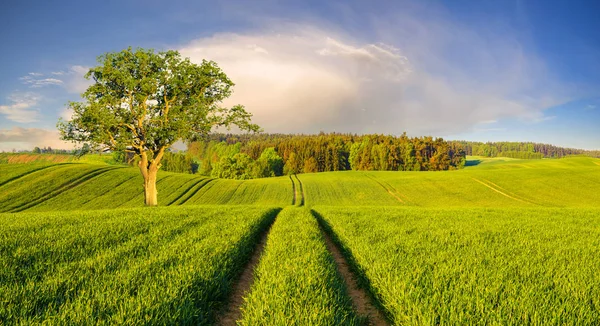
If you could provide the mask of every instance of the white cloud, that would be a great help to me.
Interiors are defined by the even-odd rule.
[[[534,123],[538,123],[548,121],[554,120],[557,117],[555,116],[542,116],[537,118],[536,117],[533,121]]]
[[[479,121],[478,124],[494,124],[498,122],[497,120],[486,120],[482,121]]]
[[[52,76],[53,75],[61,76],[65,74],[65,72],[61,71],[57,71],[55,72],[51,72]]]
[[[22,82],[24,84],[28,85],[32,88],[38,88],[51,85],[62,85],[64,81],[54,78],[35,78],[37,77],[41,77],[44,75],[40,74],[32,75],[32,73],[31,72],[28,76],[24,76],[20,78],[19,78]]]
[[[40,77],[44,75],[42,73],[30,72],[29,75],[35,77]]]
[[[71,149],[75,146],[71,143],[60,140],[60,133],[56,130],[49,130],[37,128],[28,128],[14,127],[10,129],[0,129],[0,151],[11,151],[12,149],[23,150],[29,150],[35,147],[47,147],[49,146],[55,149]]]
[[[14,93],[8,97],[8,101],[12,104],[0,105],[0,114],[4,115],[6,119],[21,123],[28,123],[37,121],[39,114],[38,110],[31,108],[36,106],[39,101],[39,96],[32,93]]]
[[[244,34],[226,33],[196,40],[181,47],[180,53],[198,63],[203,59],[214,60],[236,84],[232,97],[226,101],[227,105],[242,103],[254,116],[254,120],[268,132],[315,132],[319,131],[397,133],[407,130],[410,134],[449,134],[473,129],[477,123],[491,123],[506,118],[515,118],[526,121],[536,122],[549,119],[543,115],[544,109],[570,100],[569,90],[561,84],[554,82],[539,59],[512,45],[513,40],[500,37],[492,42],[466,29],[450,24],[431,26],[413,19],[398,27],[397,18],[384,26],[379,22],[379,28],[388,32],[412,30],[415,35],[403,38],[402,34],[382,37],[391,40],[397,39],[400,46],[382,43],[373,44],[362,42],[354,37],[311,26],[286,25],[275,32],[255,32]],[[466,57],[446,55],[446,50],[456,44],[461,45]]]
[[[505,128],[477,128],[473,130],[476,132],[503,132],[508,130]]]
[[[594,105],[590,105],[592,104],[588,105],[584,108],[587,110],[592,110],[596,108],[598,106]]]
[[[86,91],[87,89],[93,82],[90,80],[85,79],[84,75],[88,72],[90,67],[83,66],[79,65],[72,65],[69,69],[64,75],[64,86],[67,91],[71,93],[75,93],[80,94]]]

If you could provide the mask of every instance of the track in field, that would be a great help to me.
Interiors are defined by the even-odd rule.
[[[296,204],[297,196],[297,192],[295,184],[291,175],[289,176],[292,186],[292,191],[293,195],[292,202],[292,206],[295,206]]]
[[[473,180],[496,192],[508,198],[524,203],[536,205],[538,204],[532,202],[528,200],[517,198],[516,195],[512,195],[508,194],[506,190],[495,184],[490,181],[483,179],[486,181],[485,182],[478,179],[472,177]]]
[[[305,198],[303,186],[302,182],[300,180],[296,174],[294,176],[296,179],[298,183],[298,188],[297,192],[295,189],[294,194],[296,195],[298,191],[300,195],[300,201],[301,202],[297,203],[295,199],[295,204],[298,206],[304,206],[305,202]],[[293,183],[293,180],[292,181]]]
[[[236,321],[241,319],[242,313],[241,309],[244,302],[244,297],[249,291],[254,279],[254,271],[259,262],[266,245],[267,237],[273,224],[277,218],[277,215],[263,233],[251,256],[250,260],[244,268],[239,278],[233,287],[233,290],[228,303],[221,312],[217,318],[216,324],[222,326],[237,325]]]
[[[343,279],[355,310],[359,316],[366,319],[367,325],[372,325],[376,326],[383,325],[391,325],[384,314],[377,308],[367,290],[363,287],[359,285],[358,277],[352,270],[348,260],[336,242],[332,240],[331,229],[327,228],[323,219],[317,212],[311,210],[311,213],[318,222],[322,234],[324,238],[328,250],[334,259],[338,271]]]
[[[376,182],[377,183],[383,188],[392,196],[400,202],[400,203],[405,204],[405,201],[400,198],[397,194],[397,190],[395,189],[390,185],[386,183],[388,187],[374,177],[366,174],[364,175],[368,177],[368,178]],[[390,189],[394,189],[394,191],[393,191]],[[394,193],[395,190],[396,193]]]

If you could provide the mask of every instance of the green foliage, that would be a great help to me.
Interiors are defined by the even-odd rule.
[[[296,158],[296,154],[292,152],[289,156],[283,168],[283,174],[288,175],[296,174],[301,172],[300,163]]]
[[[203,60],[199,66],[188,59],[182,59],[178,51],[155,52],[151,50],[129,48],[120,52],[103,54],[98,59],[99,66],[91,68],[85,77],[94,81],[82,95],[84,102],[70,102],[69,107],[74,112],[70,121],[59,120],[57,125],[63,139],[88,144],[94,149],[131,152],[139,159],[139,167],[144,179],[145,199],[146,205],[154,206],[158,204],[156,185],[157,173],[166,150],[177,140],[190,141],[204,137],[215,127],[237,126],[242,130],[258,132],[260,128],[250,122],[251,115],[240,105],[229,108],[222,107],[220,103],[230,95],[233,83],[218,66],[215,62]]]
[[[254,174],[253,171],[253,166],[254,162],[248,155],[241,153],[237,153],[236,155],[223,157],[218,163],[213,165],[212,169],[211,176],[219,178],[232,179],[243,180],[252,178]]]
[[[570,148],[565,148],[547,144],[527,142],[489,142],[485,143],[468,141],[453,141],[452,143],[463,148],[467,155],[491,157],[506,157],[524,159],[557,158],[573,155],[586,155],[594,157],[600,157],[600,151],[593,151]]]
[[[131,150],[137,154],[144,152],[156,153],[162,148],[167,148],[178,139],[191,140],[205,136],[213,127],[236,125],[245,130],[258,131],[259,127],[248,122],[251,116],[239,105],[228,109],[220,106],[221,102],[230,95],[233,84],[215,62],[205,60],[199,65],[193,63],[188,59],[182,59],[177,51],[155,52],[151,50],[129,48],[120,52],[102,54],[98,59],[99,66],[91,68],[85,77],[95,82],[82,94],[85,102],[70,102],[69,107],[74,111],[72,120],[59,122],[58,126],[64,139],[87,143],[108,148],[112,150]]]
[[[303,170],[304,173],[313,173],[318,172],[318,165],[316,159],[313,157],[309,157],[311,158],[306,159],[304,163]]]
[[[0,320],[8,324],[188,324],[209,325],[214,323],[214,315],[227,298],[232,282],[248,259],[261,233],[271,222],[279,209],[248,207],[231,208],[225,211],[217,207],[195,207],[197,208],[142,209],[87,212],[0,214],[0,291],[2,298],[0,309]]]
[[[273,147],[269,147],[264,150],[261,155],[256,162],[258,168],[255,177],[268,177],[279,176],[283,175],[283,159],[278,155]]]
[[[316,221],[308,210],[300,208],[286,208],[278,216],[269,234],[265,249],[255,273],[255,279],[244,305],[241,325],[285,325],[289,324],[304,325],[359,325],[358,320],[352,308],[351,300],[347,296],[343,281],[337,272],[334,260],[328,251]]]
[[[239,152],[239,143],[233,146],[228,146],[220,143],[214,151],[222,154],[221,159],[216,163],[210,163],[210,160],[206,160],[211,176],[219,178],[244,180],[246,179],[270,177],[279,176],[283,175],[283,159],[275,152],[274,148],[266,148],[258,159],[254,160],[246,154]]]
[[[209,161],[214,163],[227,154],[223,147],[229,147],[245,154],[258,161],[263,152],[273,147],[274,152],[283,159],[282,173],[289,174],[351,170],[384,171],[414,171],[449,170],[463,168],[465,155],[460,144],[451,144],[440,138],[435,139],[431,137],[409,138],[404,134],[399,137],[391,136],[375,135],[326,134],[322,133],[318,135],[281,135],[277,134],[249,135],[211,135],[210,140],[203,142],[193,142],[188,145],[188,152],[204,162]],[[265,166],[264,162],[257,165],[261,165],[257,170]]]
[[[195,174],[198,170],[198,165],[191,156],[185,154],[169,152],[166,152],[163,158],[161,168],[162,170],[172,172]]]
[[[317,211],[330,227],[363,280],[385,308],[395,324],[480,324],[593,325],[600,323],[600,314],[597,308],[600,304],[600,274],[596,272],[600,267],[600,209],[447,209],[338,207],[334,208],[318,207]]]

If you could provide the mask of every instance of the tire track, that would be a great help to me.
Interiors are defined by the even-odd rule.
[[[338,271],[345,283],[347,292],[358,315],[366,320],[366,325],[390,325],[384,314],[378,309],[368,291],[359,286],[359,280],[355,273],[352,273],[351,266],[340,248],[332,238],[329,232],[333,232],[330,228],[326,227],[324,220],[319,214],[312,210],[311,213],[317,220],[328,250],[334,259]]]
[[[193,186],[191,187],[179,197],[168,205],[174,204],[175,202],[180,201],[176,204],[178,205],[182,205],[184,204],[196,195],[203,187],[212,182],[216,180],[214,179],[207,178],[201,180]],[[179,201],[182,197],[183,199]],[[193,191],[190,189],[194,189]]]
[[[222,202],[222,204],[228,204],[231,199],[234,198],[235,193],[237,192],[244,182],[245,181],[241,181],[231,193],[230,191],[230,193],[225,201]]]
[[[300,197],[300,201],[298,205],[299,206],[304,206],[305,204],[305,196],[302,182],[300,180],[296,174],[295,173],[295,177],[298,182]]]
[[[90,198],[87,200],[86,200],[79,204],[79,207],[81,207],[86,204],[90,202],[90,201],[97,200],[97,199],[110,193],[111,191],[135,178],[137,176],[132,176],[120,182],[111,188],[107,190],[101,194]]]
[[[292,191],[293,193],[292,204],[290,205],[295,206],[296,204],[296,200],[297,196],[296,192],[296,188],[295,184],[291,175],[289,177],[292,184]]]
[[[254,279],[254,271],[257,266],[264,251],[269,233],[281,210],[280,208],[273,219],[260,236],[260,238],[248,262],[243,269],[239,278],[235,283],[228,303],[217,316],[216,325],[223,326],[232,326],[237,325],[236,321],[242,318],[242,308],[244,301],[244,296],[249,292]]]
[[[486,181],[495,186],[501,189],[497,189],[490,185],[478,179],[472,177],[473,180],[496,192],[508,198],[524,203],[537,205],[536,203],[517,198],[506,193],[502,191],[501,190],[502,190],[507,191],[487,180]]]
[[[367,174],[364,174],[366,177],[374,181],[380,185],[383,188],[392,196],[397,199],[400,203],[406,204],[407,203],[403,200],[390,189],[387,187],[381,182],[374,177]],[[389,185],[387,185],[391,188],[394,188]]]

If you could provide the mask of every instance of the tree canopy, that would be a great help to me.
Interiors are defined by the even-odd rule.
[[[234,84],[218,66],[215,62],[203,60],[200,64],[193,63],[187,58],[182,58],[177,51],[156,52],[152,50],[128,48],[120,52],[102,54],[98,59],[99,65],[90,69],[85,78],[95,81],[82,95],[83,101],[68,103],[73,113],[70,121],[59,120],[58,126],[63,139],[88,144],[93,148],[101,148],[107,150],[131,152],[140,157],[139,166],[145,181],[146,205],[156,205],[156,174],[166,150],[177,140],[192,141],[200,139],[215,128],[236,126],[245,131],[259,131],[259,127],[251,122],[251,115],[240,104],[229,108],[222,106],[222,101],[231,95]]]

